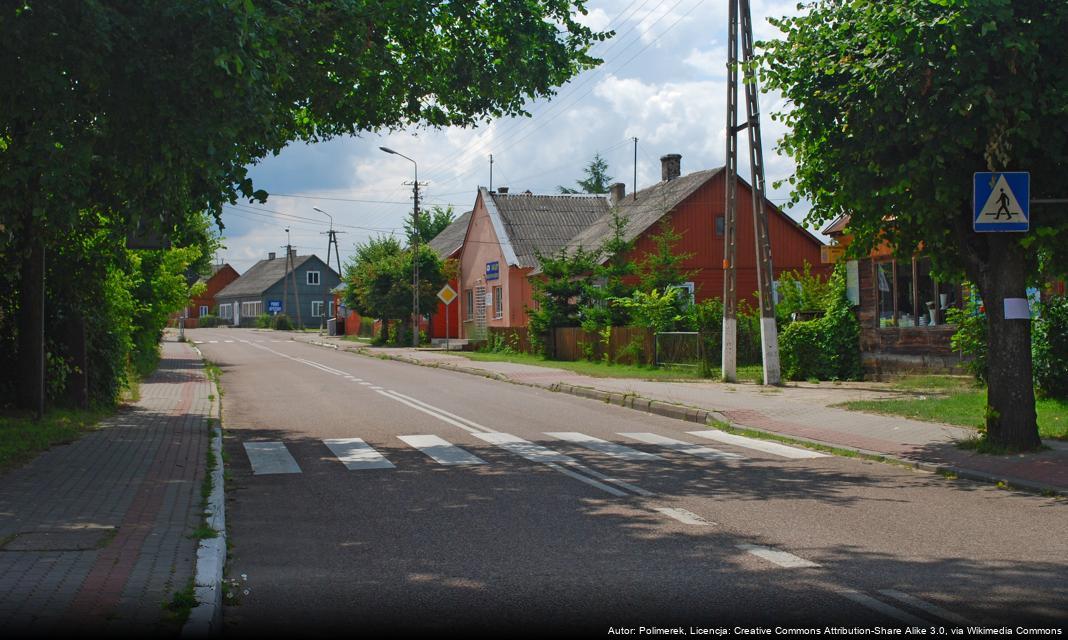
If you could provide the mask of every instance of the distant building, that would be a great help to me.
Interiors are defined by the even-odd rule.
[[[228,264],[217,264],[212,266],[212,270],[209,275],[200,277],[198,281],[206,285],[205,291],[199,296],[192,299],[191,304],[187,309],[185,324],[186,328],[196,328],[200,317],[202,316],[216,313],[217,309],[216,297],[219,292],[239,277],[237,271]]]
[[[332,291],[340,282],[339,275],[315,255],[293,256],[291,271],[287,276],[287,259],[270,252],[268,259],[259,261],[244,274],[216,294],[220,320],[236,326],[253,326],[259,314],[272,313],[274,308],[280,308],[280,312],[288,315],[294,324],[300,323],[304,328],[314,328],[325,322],[324,318],[334,316]]]

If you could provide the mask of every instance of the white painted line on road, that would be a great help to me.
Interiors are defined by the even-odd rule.
[[[617,497],[627,497],[626,493],[571,470],[550,462],[545,465],[563,474],[606,492]],[[487,436],[492,434],[483,434]]]
[[[196,344],[202,344],[205,342],[201,341],[193,340],[193,343]]]
[[[591,436],[577,432],[545,432],[548,436],[581,445],[586,448],[625,460],[662,460],[663,458],[654,454],[637,450],[627,446],[607,441]]]
[[[607,476],[593,469],[587,467],[578,463],[566,463],[572,467],[598,479],[618,486],[632,493],[646,497],[651,497],[656,495],[654,493],[637,486],[618,479]]]
[[[440,464],[448,465],[485,464],[485,461],[463,449],[435,435],[410,435],[397,437],[410,446],[419,450]]]
[[[234,340],[226,340],[223,342],[228,343],[234,343]]]
[[[297,361],[312,367],[334,375],[343,375],[343,372],[338,371],[311,361],[304,360],[298,358]]]
[[[272,340],[269,342],[274,343],[280,343],[284,341],[276,340]]]
[[[449,417],[422,407],[401,397],[398,397],[399,394],[391,393],[380,389],[375,392],[438,419],[451,425],[455,426],[471,433],[480,433],[474,429]],[[359,383],[365,385],[370,383]]]
[[[349,470],[381,469],[394,468],[394,466],[377,451],[360,438],[347,438],[343,439],[331,439],[323,440],[324,443]]]
[[[890,589],[878,591],[880,594],[893,599],[947,621],[963,626],[968,626],[972,624],[971,622],[962,616],[900,591]]]
[[[373,383],[361,381],[359,384],[365,386],[371,386],[372,384]]]
[[[528,441],[511,434],[499,432],[484,433],[475,431],[474,436],[533,462],[546,463],[564,462],[569,463],[577,463],[573,458],[555,451]]]
[[[211,344],[216,344],[220,341],[216,340],[210,340],[212,341],[207,341]]]
[[[687,510],[679,508],[663,507],[659,507],[654,510],[668,516],[684,524],[698,526],[710,526],[713,524],[700,516]]]
[[[287,474],[297,474],[301,473],[300,467],[282,442],[244,442],[244,447],[251,463],[254,475]]]
[[[748,544],[739,544],[738,548],[746,551],[750,554],[756,556],[785,568],[803,568],[818,567],[818,564],[804,559],[790,553],[773,549],[768,547]]]
[[[858,604],[897,620],[906,624],[927,627],[930,623],[909,613],[880,601],[864,593],[853,590],[844,589],[842,590],[837,590],[836,593]]]
[[[491,429],[469,419],[459,416],[448,411],[396,391],[391,391],[393,395],[397,396],[453,419],[464,423],[476,429],[488,432],[495,432],[495,430]]]
[[[700,437],[736,446],[755,450],[791,459],[803,459],[827,457],[827,454],[817,452],[768,441],[736,435],[716,430],[708,430],[704,431],[691,431],[686,433]]]
[[[385,389],[384,388],[379,386],[372,386],[374,385],[370,386],[370,389],[377,391],[381,391]]]
[[[673,450],[710,460],[745,459],[742,455],[727,452],[670,438],[653,433],[620,433],[620,435],[643,442],[660,446]]]

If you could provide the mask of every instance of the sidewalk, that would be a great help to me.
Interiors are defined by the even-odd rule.
[[[140,385],[141,399],[72,444],[52,448],[25,466],[0,477],[0,627],[11,637],[76,632],[80,635],[177,635],[180,629],[174,614],[164,608],[176,592],[187,589],[194,575],[197,541],[189,537],[200,521],[200,489],[206,467],[211,386],[204,374],[199,356],[185,344],[164,341],[160,369]]]
[[[1052,450],[1040,453],[1002,456],[982,455],[959,449],[954,442],[974,436],[974,430],[948,425],[918,421],[901,417],[848,411],[828,405],[863,398],[891,397],[899,392],[858,389],[857,385],[802,384],[771,388],[753,384],[729,384],[717,382],[669,382],[619,378],[597,378],[549,367],[502,362],[475,361],[443,351],[369,347],[341,339],[302,335],[296,339],[333,345],[341,349],[364,352],[424,365],[455,369],[513,382],[561,391],[649,410],[649,404],[624,395],[629,393],[654,402],[654,412],[699,422],[711,417],[742,427],[847,449],[894,458],[928,469],[952,472],[962,477],[991,482],[1003,481],[1016,487],[1068,493],[1068,442],[1046,441]],[[663,404],[693,408],[689,412]]]

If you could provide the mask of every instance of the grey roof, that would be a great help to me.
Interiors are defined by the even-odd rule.
[[[661,218],[708,181],[723,171],[723,167],[719,168],[699,171],[667,181],[663,181],[639,191],[634,195],[627,196],[614,207],[626,221],[624,238],[627,242],[634,239],[658,222]],[[572,239],[568,246],[569,252],[580,247],[589,250],[596,250],[612,232],[612,210],[610,210]]]
[[[231,283],[217,294],[216,298],[239,296],[258,296],[281,280],[286,272],[286,260],[284,254],[272,260],[260,260],[245,273]],[[306,255],[304,256],[296,256],[294,262],[294,269],[298,268],[310,259],[314,259],[322,263],[315,255]],[[324,264],[325,268],[332,270]]]
[[[470,220],[472,212],[468,211],[457,218],[428,243],[431,248],[438,254],[439,258],[444,259],[450,256],[462,247],[466,235],[468,224]]]
[[[484,200],[502,246],[510,263],[523,267],[538,267],[537,253],[551,254],[568,245],[570,241],[610,210],[607,198],[601,195],[536,195],[524,193],[510,194],[489,193],[483,189]]]

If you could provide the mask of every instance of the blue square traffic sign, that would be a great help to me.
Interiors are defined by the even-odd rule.
[[[1029,230],[1029,172],[976,172],[973,179],[973,227],[976,232],[1025,232]]]

